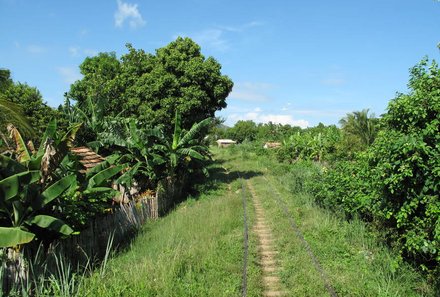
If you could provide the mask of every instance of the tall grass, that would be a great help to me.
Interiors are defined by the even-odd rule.
[[[26,266],[24,270],[25,274],[21,281],[17,279],[12,280],[8,279],[6,257],[2,257],[0,269],[0,290],[1,296],[20,297],[34,296],[39,297],[51,296],[60,297],[81,296],[80,289],[85,278],[89,274],[94,270],[90,257],[84,267],[77,266],[73,267],[71,260],[67,258],[55,248],[48,252],[44,253],[44,249],[41,244],[34,256],[30,259],[25,259],[23,255],[19,256]],[[103,260],[99,266],[99,271],[102,276],[105,272],[107,263],[112,252],[114,233],[108,238],[106,252]],[[7,281],[13,285],[9,288],[5,288],[3,284]]]
[[[143,231],[126,252],[110,260],[105,275],[95,273],[86,280],[81,291],[84,296],[239,296],[241,289],[241,278],[243,258],[242,210],[240,193],[235,193],[239,188],[236,180],[231,186],[232,190],[229,195],[224,183],[220,188],[184,202],[174,211],[159,221],[147,223],[144,227]],[[250,276],[258,274],[256,267],[253,263],[249,269]],[[257,296],[261,293],[255,289],[251,289],[248,296]]]
[[[267,156],[261,157],[247,150],[240,152],[238,145],[233,151],[224,150],[216,152],[223,158],[229,160],[229,166],[243,170],[263,173],[280,193],[282,199],[287,205],[290,213],[324,269],[334,287],[340,296],[436,296],[435,289],[423,276],[419,271],[401,261],[400,255],[382,242],[379,232],[373,229],[357,218],[353,218],[348,222],[343,215],[319,207],[314,201],[314,197],[309,193],[307,184],[312,173],[320,169],[310,162],[300,162],[286,167]],[[327,296],[326,292],[322,281],[303,245],[293,231],[287,219],[274,198],[274,191],[263,177],[257,175],[251,179],[257,193],[262,199],[269,225],[273,231],[279,251],[280,266],[282,267],[281,278],[284,285],[289,291],[289,296]]]

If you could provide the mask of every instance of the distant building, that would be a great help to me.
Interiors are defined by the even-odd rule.
[[[278,148],[281,147],[281,143],[279,142],[266,142],[263,147],[266,149],[274,148]]]
[[[221,139],[217,140],[218,147],[227,147],[231,145],[236,144],[237,142],[230,139]]]

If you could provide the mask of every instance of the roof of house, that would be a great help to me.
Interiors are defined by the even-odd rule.
[[[229,143],[234,144],[236,143],[236,141],[229,139],[219,139],[218,138],[217,143],[227,143],[225,144]]]
[[[105,160],[104,158],[89,148],[84,146],[82,147],[71,148],[70,151],[74,154],[79,157],[79,162],[82,164],[86,171],[96,166]]]

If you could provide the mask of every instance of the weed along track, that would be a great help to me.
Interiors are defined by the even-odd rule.
[[[253,232],[258,236],[258,248],[262,273],[262,278],[264,287],[263,296],[285,296],[285,292],[281,291],[281,285],[279,275],[278,277],[279,269],[277,262],[277,256],[278,252],[274,244],[274,240],[271,229],[269,228],[265,217],[265,213],[258,196],[249,180],[247,180],[246,183],[252,197],[252,201],[255,211],[255,223],[253,227]]]

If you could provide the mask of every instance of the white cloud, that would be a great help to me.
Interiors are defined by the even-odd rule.
[[[79,47],[75,46],[72,46],[68,48],[69,53],[72,57],[85,56],[96,56],[98,53],[98,51],[93,49],[83,49]]]
[[[234,113],[227,116],[227,122],[232,125],[236,122],[240,120],[251,120],[257,123],[267,123],[271,122],[277,124],[296,126],[303,128],[310,126],[309,121],[302,119],[296,119],[290,114],[264,114],[260,108],[255,108],[254,110],[249,112],[243,113]]]
[[[220,29],[208,29],[196,33],[190,34],[181,33],[173,36],[173,40],[179,37],[188,37],[192,39],[204,48],[210,49],[223,52],[228,50],[230,48],[230,44],[227,41],[223,36],[224,31]]]
[[[215,26],[198,32],[194,32],[190,34],[184,33],[177,34],[172,37],[175,39],[179,36],[186,36],[191,38],[199,44],[204,48],[210,49],[223,52],[229,50],[232,46],[230,42],[225,35],[231,36],[231,32],[237,34],[242,33],[251,28],[262,25],[262,23],[255,21],[236,26]]]
[[[144,26],[146,22],[144,20],[138,9],[138,5],[137,4],[133,4],[125,3],[120,0],[117,0],[118,8],[114,15],[115,22],[115,26],[118,27],[123,27],[123,26],[126,20],[131,28],[136,29],[136,28]]]
[[[32,44],[34,45],[30,45],[27,47],[27,51],[33,54],[40,54],[46,52],[46,49],[43,47],[38,45]]]
[[[71,84],[78,80],[82,78],[82,76],[79,72],[77,68],[69,67],[60,67],[57,69],[59,74],[61,75],[63,79],[67,84]]]
[[[268,96],[267,91],[273,88],[272,84],[264,83],[245,82],[243,83],[238,83],[234,86],[232,91],[228,98],[233,99],[246,101],[261,102],[270,100],[269,94]]]
[[[86,56],[96,56],[98,53],[98,51],[93,49],[84,49],[83,52]]]
[[[277,124],[281,124],[285,125],[288,124],[292,126],[298,126],[302,128],[305,128],[309,126],[309,122],[306,120],[301,119],[299,120],[295,120],[292,115],[284,114],[269,114],[265,115],[261,115],[259,118],[259,122],[267,123],[270,122]]]
[[[193,35],[193,39],[198,43],[204,46],[205,47],[213,49],[219,51],[224,51],[229,50],[230,46],[227,41],[223,38],[223,31],[219,29],[209,29],[200,32]]]

